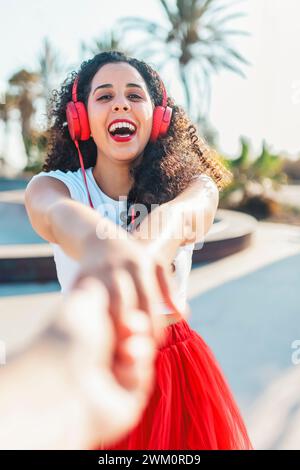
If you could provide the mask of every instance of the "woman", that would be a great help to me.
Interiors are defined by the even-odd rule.
[[[114,443],[113,449],[250,449],[251,445],[242,418],[215,358],[200,336],[189,327],[183,316],[187,314],[186,285],[191,265],[191,257],[195,243],[201,241],[212,225],[218,202],[218,189],[222,189],[230,180],[231,175],[221,164],[213,153],[196,134],[196,130],[181,107],[177,106],[171,98],[166,96],[163,85],[157,73],[146,63],[114,51],[99,54],[81,65],[79,72],[71,77],[53,97],[52,117],[53,123],[50,132],[48,155],[42,172],[33,179],[26,192],[26,206],[33,226],[38,233],[53,244],[58,277],[64,293],[83,275],[92,275],[104,283],[110,298],[109,311],[117,325],[122,325],[130,313],[126,307],[126,293],[122,287],[123,278],[129,277],[135,288],[138,308],[147,312],[152,319],[158,313],[164,324],[164,338],[159,344],[156,362],[156,379],[150,401],[135,428],[122,440]],[[123,374],[119,381],[127,380]]]

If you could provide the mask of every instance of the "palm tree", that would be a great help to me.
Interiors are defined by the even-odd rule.
[[[24,69],[22,69],[13,75],[9,80],[9,85],[10,87],[9,92],[11,103],[11,108],[18,109],[20,113],[22,136],[27,156],[29,157],[31,153],[32,147],[33,123],[33,118],[36,111],[35,104],[35,100],[39,97],[40,93],[38,88],[39,76],[36,72],[30,72]]]
[[[220,208],[226,208],[246,211],[251,213],[256,217],[260,218],[261,213],[266,216],[271,214],[275,203],[268,195],[270,188],[277,190],[284,184],[288,182],[287,175],[284,169],[284,162],[280,155],[273,154],[264,140],[261,152],[257,157],[252,154],[249,140],[241,136],[240,140],[241,146],[240,155],[235,159],[226,159],[224,156],[224,162],[233,175],[232,183],[226,188],[222,192],[220,200]]]
[[[40,169],[47,143],[46,128],[50,125],[48,115],[51,91],[56,86],[60,73],[64,70],[61,59],[51,45],[49,40],[45,37],[38,59],[38,67],[36,71],[30,71],[23,69],[16,72],[9,80],[8,100],[2,110],[2,118],[8,119],[8,112],[12,109],[17,109],[20,114],[21,129],[25,150],[28,160],[26,169]],[[41,114],[40,111],[42,107],[45,111],[46,121],[42,126],[38,123],[34,122],[37,114]]]
[[[65,72],[66,67],[63,63],[62,59],[59,54],[54,48],[50,42],[50,40],[46,37],[43,42],[41,51],[40,51],[38,59],[38,64],[39,64],[37,72],[40,78],[41,92],[41,96],[45,102],[46,120],[47,128],[50,126],[49,117],[50,98],[52,90],[57,87],[59,79],[61,74]]]
[[[86,59],[88,55],[88,58],[91,54],[94,55],[103,52],[115,50],[121,51],[126,54],[130,55],[134,52],[128,48],[123,48],[123,40],[119,34],[111,30],[103,31],[99,38],[94,39],[91,45],[81,42],[80,49],[80,55],[82,60]]]
[[[168,0],[159,0],[168,24],[164,26],[153,21],[136,17],[129,17],[123,18],[117,22],[118,28],[124,33],[132,31],[142,30],[146,35],[145,39],[135,45],[135,56],[139,55],[143,58],[155,60],[157,68],[162,72],[165,66],[172,64],[176,68],[176,73],[180,78],[184,93],[188,112],[193,115],[196,122],[200,122],[208,111],[210,102],[211,86],[210,82],[212,74],[218,72],[223,69],[227,69],[244,77],[245,76],[238,64],[250,64],[231,45],[228,40],[234,35],[248,35],[247,32],[227,27],[229,22],[245,15],[240,12],[231,12],[227,9],[237,2],[226,3],[216,0],[178,0],[174,3]]]
[[[6,91],[3,94],[3,98],[0,103],[0,120],[4,125],[4,134],[2,152],[0,157],[1,163],[1,173],[2,171],[6,172],[6,169],[10,169],[10,164],[8,158],[8,145],[10,128],[10,124],[14,119],[13,113],[15,109],[19,110],[20,115],[25,119],[25,112],[21,112],[19,107],[24,105],[24,99],[18,99],[21,98],[17,96],[16,91],[13,87],[7,87]],[[28,131],[28,124],[23,125],[23,136],[25,136]]]
[[[9,118],[9,97],[7,92],[3,93],[3,98],[1,95],[0,106],[0,122],[2,121],[4,125],[4,144],[1,150],[2,152],[0,156],[0,169],[1,171],[3,166],[4,168],[6,153],[6,148],[8,132]]]

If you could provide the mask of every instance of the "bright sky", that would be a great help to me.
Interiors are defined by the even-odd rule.
[[[210,119],[219,134],[219,147],[225,154],[236,155],[239,149],[239,136],[243,135],[250,139],[255,151],[259,151],[264,138],[274,151],[285,151],[291,154],[299,154],[300,100],[300,51],[299,30],[300,4],[299,0],[245,0],[237,3],[236,10],[246,12],[248,17],[235,20],[230,24],[234,28],[249,30],[251,37],[239,37],[234,44],[242,54],[251,62],[252,66],[244,68],[247,80],[225,71],[213,78]],[[167,24],[158,0],[147,0],[147,11],[141,11],[141,0],[113,0],[106,2],[91,0],[76,2],[69,0],[0,0],[1,14],[0,45],[1,50],[0,81],[0,93],[8,77],[22,67],[35,68],[42,41],[46,35],[65,58],[77,68],[79,64],[79,41],[89,42],[103,31],[113,25],[118,18],[126,16],[140,16]],[[177,88],[170,85],[170,94],[180,102],[182,96]],[[163,76],[164,81],[169,81],[171,77]],[[15,152],[13,158],[17,159]]]

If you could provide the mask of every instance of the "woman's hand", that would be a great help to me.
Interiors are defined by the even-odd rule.
[[[170,305],[172,287],[166,272],[166,268],[147,247],[141,244],[130,235],[126,238],[95,240],[88,244],[83,257],[80,262],[81,266],[80,272],[74,283],[74,288],[81,278],[92,276],[102,282],[108,292],[109,300],[109,311],[117,327],[126,328],[126,319],[132,308],[137,308],[147,313],[151,317],[153,332],[156,338],[160,339],[160,330],[163,323],[159,323],[160,312],[156,311],[157,299],[163,297]]]
[[[171,203],[165,203],[152,210],[136,227],[131,234],[142,247],[142,248],[154,261],[156,268],[156,273],[161,290],[163,298],[167,305],[178,317],[186,317],[186,313],[179,310],[173,299],[173,292],[176,288],[176,283],[173,284],[175,277],[175,265],[173,262],[179,248],[182,244],[184,231],[183,220],[184,220],[180,206],[176,206]]]

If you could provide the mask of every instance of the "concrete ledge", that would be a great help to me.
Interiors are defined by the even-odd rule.
[[[252,243],[252,236],[255,232],[257,227],[257,220],[250,215],[235,211],[218,209],[216,215],[217,220],[213,225],[205,237],[204,245],[199,243],[195,245],[195,248],[192,259],[193,263],[197,263],[205,261],[213,261],[235,253],[245,249]]]

